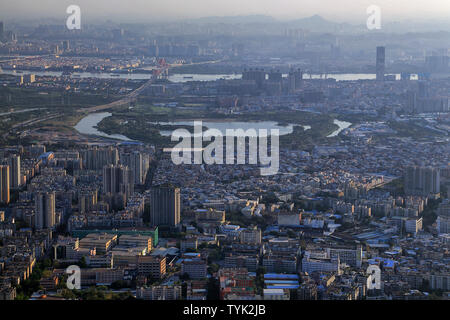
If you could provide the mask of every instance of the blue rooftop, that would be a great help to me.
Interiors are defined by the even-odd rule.
[[[46,158],[52,154],[54,153],[50,151],[48,152],[46,152],[40,155],[39,158],[39,159]]]
[[[295,274],[284,274],[268,273],[270,274],[265,274],[264,277],[266,279],[294,279],[298,280],[299,278],[299,276]]]
[[[267,286],[267,289],[298,289],[299,285],[274,285],[272,286]]]
[[[384,267],[391,268],[393,268],[395,263],[395,261],[391,260],[385,260],[384,263]]]
[[[287,284],[294,285],[298,284],[298,281],[296,280],[265,280],[264,282],[267,284]]]

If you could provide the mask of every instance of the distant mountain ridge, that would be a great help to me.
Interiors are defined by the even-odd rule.
[[[319,15],[314,15],[309,17],[287,20],[280,20],[271,16],[263,15],[246,15],[242,16],[220,16],[191,19],[186,20],[184,22],[206,24],[219,24],[242,25],[263,24],[267,27],[271,26],[287,29],[285,28],[305,29],[318,32],[328,32],[345,31],[349,32],[356,31],[361,31],[362,26],[353,25],[346,23],[339,23],[328,20]]]
[[[222,23],[229,24],[239,24],[262,23],[275,23],[279,21],[274,18],[266,15],[240,15],[238,16],[217,16],[205,17],[193,19],[189,19],[186,21],[197,23],[209,23],[218,24]]]
[[[197,18],[181,19],[177,19],[168,22],[174,24],[189,24],[201,26],[206,25],[216,26],[223,25],[229,25],[231,30],[239,32],[245,30],[255,33],[260,32],[273,32],[280,33],[289,29],[300,29],[307,30],[314,33],[350,34],[373,33],[413,33],[450,32],[450,21],[442,20],[433,21],[429,20],[411,20],[392,21],[382,20],[382,26],[381,30],[368,30],[365,21],[359,23],[336,22],[325,18],[317,14],[308,17],[293,19],[280,19],[267,15],[248,15],[226,16],[214,16]],[[26,22],[27,27],[39,25],[47,25],[49,24],[60,25],[61,19],[49,18],[47,19],[40,19],[30,20]],[[103,19],[87,20],[86,25],[96,25],[100,23],[107,23],[111,25],[111,19]],[[139,24],[154,24],[169,23],[166,21],[157,21],[141,20]],[[129,26],[137,23],[135,19],[133,22],[115,21],[116,26],[124,25]],[[11,26],[24,23],[18,23],[15,21],[7,25]]]
[[[366,23],[354,24],[343,22],[337,22],[326,19],[321,16],[316,14],[308,17],[286,20],[282,20],[266,15],[250,15],[228,16],[219,16],[205,17],[185,20],[185,22],[205,24],[219,24],[242,25],[261,24],[272,25],[281,28],[287,28],[304,29],[315,32],[348,32],[350,33],[367,31]],[[391,21],[382,23],[382,29],[374,32],[417,32],[450,31],[450,22],[444,21]]]
[[[288,26],[298,28],[308,29],[312,31],[324,32],[339,31],[347,30],[348,31],[361,28],[361,26],[354,25],[347,23],[340,23],[331,21],[324,18],[319,15],[315,15],[308,17],[293,20],[285,22]]]

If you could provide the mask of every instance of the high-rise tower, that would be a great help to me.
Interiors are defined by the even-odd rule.
[[[55,192],[47,192],[45,193],[40,193],[36,194],[35,199],[35,228],[39,230],[41,229],[52,228],[55,224]]]
[[[380,46],[378,47],[377,47],[376,66],[376,80],[378,81],[382,81],[384,80],[385,68],[385,47]]]
[[[7,165],[0,165],[0,202],[3,203],[8,204],[10,201],[10,173],[9,166]]]
[[[180,221],[180,189],[178,188],[166,185],[162,185],[154,188],[151,191],[151,197],[150,201],[151,207],[151,221],[150,221],[153,226],[168,226],[175,227],[179,225]]]
[[[9,158],[10,174],[10,186],[12,189],[16,189],[20,187],[21,183],[21,171],[20,156],[18,155],[14,155]]]

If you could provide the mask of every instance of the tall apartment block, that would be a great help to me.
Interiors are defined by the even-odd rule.
[[[136,152],[121,154],[120,157],[120,162],[124,165],[129,167],[133,175],[133,179],[135,184],[143,184],[144,182],[144,172],[143,157],[141,153],[137,151],[134,151]]]
[[[151,190],[151,198],[150,202],[151,208],[150,216],[152,226],[166,226],[175,227],[179,225],[180,221],[180,189],[178,188],[166,185],[156,187]]]
[[[430,194],[435,194],[440,193],[440,169],[438,168],[424,167],[412,166],[406,168],[404,176],[404,190],[407,195],[421,195],[426,196]]]
[[[133,183],[131,170],[128,167],[120,165],[108,165],[103,168],[103,192],[106,194],[111,194],[113,195],[121,193],[126,195],[128,197],[133,193],[134,185]]]
[[[56,217],[55,208],[55,193],[51,192],[44,193],[38,193],[35,197],[35,228],[39,230],[42,229],[52,228],[55,224]]]
[[[384,80],[385,68],[385,47],[379,46],[381,47],[377,47],[376,52],[376,80],[378,81],[382,81]]]
[[[18,155],[14,155],[9,158],[10,174],[10,186],[12,189],[16,189],[20,187],[21,183],[21,173],[20,156]]]
[[[9,166],[7,165],[0,165],[0,202],[6,204],[10,203],[10,173]]]

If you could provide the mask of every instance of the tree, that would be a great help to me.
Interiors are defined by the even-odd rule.
[[[128,292],[122,292],[118,294],[113,296],[113,299],[116,300],[135,300],[134,296],[130,293],[132,292],[126,291]]]
[[[16,294],[15,300],[27,300],[30,298],[23,293],[24,292],[20,292]]]
[[[271,193],[266,193],[263,197],[261,201],[263,203],[267,205],[268,205],[272,203],[276,203],[278,200],[274,192],[269,192]]]
[[[86,260],[84,256],[82,256],[78,263],[78,266],[81,268],[86,268],[87,266]]]
[[[150,204],[145,204],[144,208],[143,221],[145,223],[149,223],[150,221]]]
[[[208,271],[211,274],[218,272],[218,271],[220,267],[218,264],[214,263],[213,263],[209,266]]]
[[[71,291],[73,290],[66,289],[62,289],[61,296],[66,299],[69,300],[73,300],[77,299],[77,297],[74,292]]]
[[[52,260],[47,258],[45,259],[44,259],[42,263],[42,267],[40,268],[44,269],[52,267],[53,263],[52,265]]]
[[[50,278],[52,276],[53,272],[50,270],[44,270],[42,273],[42,278]]]
[[[220,298],[220,285],[218,279],[214,277],[212,277],[208,279],[207,292],[207,300],[219,300]]]
[[[185,273],[179,276],[180,280],[186,281],[190,279],[190,277],[188,273]]]
[[[288,230],[287,233],[288,237],[291,238],[296,238],[297,236],[297,235],[294,231],[290,230]]]
[[[127,282],[123,280],[118,280],[116,281],[111,284],[111,288],[116,290],[119,289],[128,287]]]
[[[219,260],[223,259],[223,254],[221,250],[217,248],[217,249],[212,250],[209,254],[208,259],[208,263],[213,263],[211,262]]]

